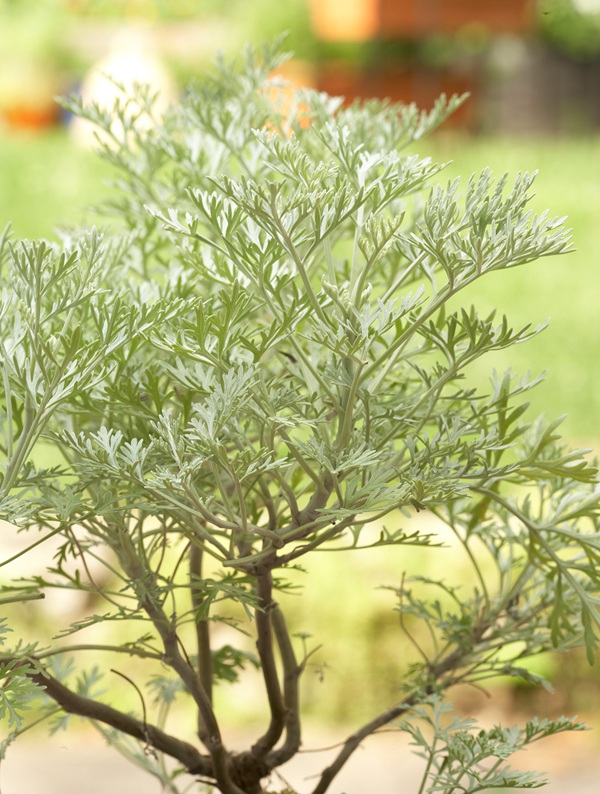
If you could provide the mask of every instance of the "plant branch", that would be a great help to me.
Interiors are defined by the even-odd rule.
[[[14,561],[25,554],[29,552],[34,548],[43,543],[47,540],[63,531],[63,526],[61,525],[25,548],[12,555],[11,557],[3,559],[0,563],[0,568]]]
[[[278,605],[274,604],[271,616],[273,628],[283,664],[284,683],[285,721],[286,738],[282,747],[270,754],[267,760],[271,768],[282,765],[296,755],[301,745],[301,732],[299,690],[299,680],[303,670],[303,665],[298,664],[293,648],[283,613]]]
[[[196,703],[200,713],[199,725],[202,729],[198,735],[210,753],[214,767],[214,775],[222,794],[245,794],[231,779],[229,768],[229,756],[224,747],[219,726],[210,701],[197,673],[183,655],[180,649],[180,641],[173,622],[169,619],[153,595],[160,589],[154,580],[155,575],[144,568],[136,554],[126,531],[122,531],[120,535],[122,544],[121,563],[137,588],[140,605],[148,615],[162,640],[165,651],[164,661],[178,674]]]
[[[39,672],[27,673],[28,677],[45,690],[46,694],[66,712],[106,724],[121,732],[131,736],[182,763],[189,773],[213,776],[213,763],[210,757],[203,755],[192,745],[167,734],[155,726],[148,724],[109,706],[74,692],[55,679],[44,669]]]
[[[271,194],[270,207],[275,224],[285,248],[291,257],[294,263],[312,307],[319,320],[325,325],[329,327],[329,323],[315,294],[306,271],[303,261],[285,227],[283,221],[279,215],[276,204],[276,189],[271,188]]]
[[[201,584],[203,552],[200,547],[192,542],[189,552],[190,591],[193,611],[198,653],[198,673],[200,681],[210,703],[212,704],[212,660],[209,625],[207,618],[199,614],[202,608],[204,600]],[[199,733],[207,732],[202,720],[200,711],[198,716],[199,722],[198,729]]]
[[[356,517],[354,515],[340,521],[323,532],[312,540],[300,546],[296,547],[286,554],[277,556],[277,560],[280,567],[296,559],[317,548],[331,539],[337,536],[346,529],[356,523]],[[305,525],[295,531],[291,530],[289,534],[291,536],[286,538],[286,542],[293,540],[301,540],[311,529],[318,529],[320,521],[318,518]],[[302,529],[302,534],[298,531]]]
[[[438,656],[439,661],[428,664],[428,678],[424,688],[420,687],[408,695],[399,703],[383,712],[364,725],[349,737],[343,745],[342,749],[331,765],[324,770],[318,783],[310,794],[324,794],[333,780],[363,740],[394,720],[421,701],[424,697],[442,689],[446,689],[459,682],[462,678],[455,674],[470,655],[471,647],[457,647],[448,653],[446,648]],[[483,633],[483,626],[478,632]]]
[[[25,593],[26,592],[18,594],[12,596],[0,597],[0,605],[4,605],[4,604],[44,599],[45,595],[42,593],[37,593],[33,592]]]
[[[259,758],[264,757],[274,746],[282,735],[285,725],[286,706],[279,681],[273,649],[273,637],[272,614],[275,608],[272,598],[272,575],[269,569],[257,575],[258,604],[255,614],[257,630],[257,648],[266,689],[271,718],[269,725],[264,735],[259,738],[252,748],[253,754]]]
[[[57,647],[28,655],[28,658],[39,660],[46,659],[58,655],[67,654],[80,651],[99,651],[126,654],[130,656],[136,656],[140,658],[147,658],[159,661],[163,661],[163,654],[154,651],[146,650],[132,646],[123,646],[96,644],[76,644]],[[0,661],[5,661],[8,657],[0,653]]]
[[[331,765],[326,768],[322,773],[319,781],[311,794],[324,794],[334,779],[363,740],[404,713],[416,703],[417,699],[416,695],[410,695],[397,705],[383,712],[360,728],[346,740],[340,752]]]

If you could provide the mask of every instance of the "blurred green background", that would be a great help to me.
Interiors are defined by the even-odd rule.
[[[545,381],[532,395],[533,409],[553,417],[567,413],[563,431],[573,444],[600,449],[600,325],[597,308],[600,285],[600,0],[516,0],[521,16],[517,21],[428,20],[426,28],[408,25],[404,36],[397,20],[376,23],[365,13],[367,0],[355,0],[362,17],[357,31],[318,27],[310,0],[202,0],[37,0],[0,0],[0,229],[10,222],[15,237],[54,237],[57,228],[97,222],[91,208],[107,196],[110,167],[77,142],[52,97],[77,88],[93,64],[104,57],[122,26],[150,31],[157,56],[179,88],[202,73],[219,48],[236,53],[245,41],[260,42],[288,29],[288,45],[298,58],[291,74],[298,81],[351,96],[387,96],[430,104],[434,95],[454,85],[474,95],[459,118],[418,150],[446,163],[448,179],[491,168],[496,174],[540,170],[532,209],[568,216],[576,251],[565,257],[542,260],[525,268],[491,276],[465,296],[484,313],[495,308],[517,326],[550,322],[548,329],[530,343],[488,359],[489,368],[549,373]],[[307,682],[313,710],[328,720],[351,719],[365,706],[349,696],[367,676],[375,685],[375,700],[394,691],[394,671],[404,653],[392,596],[375,589],[378,584],[398,585],[400,578],[385,555],[347,556],[337,569],[331,555],[318,556],[310,568],[319,582],[318,591],[295,606],[299,621],[308,620],[317,641],[336,627],[336,638],[328,640],[338,660],[351,659],[352,664],[327,667],[327,649]],[[562,682],[561,694],[550,708],[585,709],[600,707],[600,688],[577,655],[568,660],[549,658],[542,669]],[[365,606],[365,592],[374,594]]]

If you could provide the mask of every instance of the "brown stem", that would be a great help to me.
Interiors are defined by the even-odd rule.
[[[212,706],[212,660],[209,625],[206,617],[199,617],[199,611],[201,610],[204,599],[201,584],[201,579],[203,556],[203,550],[192,542],[189,557],[190,589],[196,632],[196,640],[198,652],[198,673],[201,684],[207,696],[209,702]],[[199,710],[198,719],[198,729],[199,735],[206,735],[206,726]]]
[[[284,674],[284,700],[286,709],[285,718],[286,739],[283,746],[268,756],[268,762],[271,768],[281,765],[293,757],[299,750],[301,743],[301,733],[299,691],[299,681],[303,667],[298,664],[282,610],[276,604],[272,612],[272,624],[281,656]]]
[[[279,568],[294,560],[302,556],[340,534],[343,530],[353,525],[356,519],[356,515],[352,515],[347,518],[340,521],[310,541],[295,547],[289,552],[285,554],[278,554],[276,559]],[[302,537],[308,535],[310,531],[318,526],[316,518],[311,524],[305,525],[302,529]],[[289,538],[285,538],[286,542],[289,542]],[[294,537],[293,540],[298,540],[298,537]]]
[[[120,556],[121,564],[135,586],[140,604],[151,620],[162,641],[165,653],[163,661],[175,670],[198,706],[202,731],[200,738],[209,752],[212,760],[215,779],[222,794],[245,794],[232,780],[230,774],[230,763],[231,757],[224,747],[218,723],[208,696],[204,689],[197,673],[181,652],[182,645],[176,631],[174,622],[169,619],[155,596],[159,589],[154,572],[144,567],[136,553],[125,530],[121,532],[122,552]]]
[[[214,777],[213,764],[211,757],[202,754],[190,744],[167,734],[157,727],[123,713],[107,705],[75,693],[52,677],[44,669],[39,672],[29,672],[27,676],[45,690],[47,695],[60,705],[65,712],[77,715],[106,724],[147,744],[157,750],[181,762],[189,773]]]
[[[292,521],[278,532],[279,537],[287,543],[300,540],[307,536],[318,524],[323,508],[325,508],[334,488],[334,484],[330,475],[326,476],[324,486],[316,488],[305,507],[292,517]],[[291,553],[275,557],[279,567],[300,554]]]
[[[180,650],[178,637],[173,626],[164,613],[147,595],[142,601],[142,605],[154,624],[162,639],[165,651],[164,661],[176,671],[184,683],[197,704],[201,718],[199,722],[205,732],[200,737],[210,753],[214,767],[214,774],[222,794],[245,794],[231,779],[229,771],[229,756],[223,744],[219,726],[207,695],[203,688],[196,672],[183,656]]]
[[[316,488],[313,494],[307,504],[300,512],[299,517],[299,521],[301,525],[309,524],[317,518],[321,510],[325,507],[334,488],[333,480],[330,475],[325,476],[324,488]]]
[[[322,516],[321,512],[326,505],[334,489],[333,481],[330,475],[325,475],[323,484],[319,483],[305,507],[298,512],[292,511],[292,520],[284,527],[276,532],[277,543],[269,546],[264,546],[261,552],[248,554],[241,558],[224,560],[222,565],[251,573],[257,577],[268,566],[269,568],[280,567],[293,556],[291,555],[277,556],[276,549],[280,548],[290,542],[300,540],[308,535],[321,524]]]
[[[363,740],[385,725],[398,717],[413,705],[416,700],[416,696],[409,696],[399,704],[382,713],[358,730],[347,739],[333,763],[324,770],[317,785],[313,790],[311,794],[324,794],[333,780]]]
[[[268,487],[263,481],[262,479],[259,479],[259,484],[269,519],[268,526],[268,530],[275,535],[277,529],[278,523],[277,509],[276,509],[275,504]]]
[[[255,617],[257,629],[257,648],[260,661],[268,699],[271,718],[266,732],[252,747],[253,754],[258,758],[264,757],[274,746],[281,736],[285,726],[286,709],[277,671],[273,647],[273,635],[271,619],[274,606],[272,599],[272,574],[269,569],[257,575],[258,606],[255,612]]]
[[[358,730],[347,739],[340,752],[331,765],[324,770],[317,785],[310,794],[324,794],[333,780],[363,740],[413,707],[423,697],[423,689],[409,695],[400,703],[383,712]],[[459,647],[444,656],[435,664],[429,664],[429,682],[425,688],[425,695],[431,695],[434,690],[434,682],[437,689],[446,689],[462,679],[455,674],[469,656],[469,650]]]

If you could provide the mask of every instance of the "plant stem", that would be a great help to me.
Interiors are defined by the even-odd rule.
[[[271,767],[279,766],[295,756],[301,746],[301,732],[299,690],[299,680],[303,670],[302,666],[297,662],[284,616],[279,606],[275,603],[271,616],[272,623],[283,665],[284,681],[285,720],[286,738],[283,746],[268,756],[268,762]]]
[[[42,593],[23,593],[12,596],[0,597],[0,605],[11,603],[27,601],[44,599],[45,595]]]
[[[269,569],[257,575],[256,580],[258,597],[258,603],[255,615],[257,630],[257,648],[266,689],[270,712],[270,723],[264,735],[259,738],[252,748],[253,754],[259,758],[264,757],[274,746],[282,735],[285,725],[286,706],[279,681],[273,649],[273,640],[272,613],[275,607],[272,598],[272,574]]]
[[[316,315],[323,324],[329,327],[329,323],[317,298],[311,285],[309,277],[301,257],[288,233],[282,220],[279,215],[276,205],[276,191],[271,191],[270,209],[278,231],[283,241],[284,246],[290,255],[295,265],[313,309]]]
[[[410,695],[397,705],[383,712],[360,728],[347,739],[333,763],[322,772],[319,782],[310,794],[325,794],[333,780],[363,740],[385,725],[390,723],[414,705],[417,699],[416,695]]]
[[[28,677],[45,690],[47,695],[60,705],[64,711],[107,724],[119,731],[133,737],[181,762],[189,773],[195,774],[213,775],[213,764],[210,758],[201,754],[191,745],[165,733],[155,726],[146,723],[102,703],[75,693],[49,675],[44,669],[39,672],[27,673]]]
[[[62,646],[38,653],[31,654],[26,658],[38,660],[46,659],[52,656],[72,653],[80,651],[97,651],[117,653],[121,653],[142,658],[154,659],[160,662],[163,658],[163,654],[157,652],[131,646],[117,646],[101,644],[75,644]],[[0,660],[5,658],[0,653]]]
[[[209,698],[196,672],[182,654],[180,648],[181,642],[176,632],[174,623],[168,618],[155,595],[160,589],[153,573],[147,570],[137,556],[125,531],[120,533],[123,546],[120,556],[121,563],[133,582],[139,598],[140,606],[144,609],[162,640],[165,651],[164,661],[178,674],[197,705],[199,712],[198,725],[203,731],[198,735],[210,753],[214,768],[214,775],[222,794],[246,794],[231,780],[229,766],[229,755],[224,747],[219,726]]]
[[[196,633],[196,640],[198,652],[198,673],[200,681],[210,703],[212,704],[212,660],[209,625],[207,618],[198,616],[204,600],[201,582],[203,555],[202,549],[193,542],[190,547],[189,559],[190,590]],[[198,729],[199,734],[206,733],[206,726],[203,722],[200,711],[198,717],[199,722]]]

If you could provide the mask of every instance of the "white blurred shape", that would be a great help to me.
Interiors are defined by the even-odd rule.
[[[95,103],[104,109],[111,110],[117,102],[136,96],[136,86],[142,85],[149,86],[151,93],[157,95],[153,108],[153,118],[144,112],[137,123],[146,128],[152,126],[175,100],[177,95],[175,83],[157,53],[156,43],[150,29],[139,26],[128,26],[121,29],[115,34],[107,54],[93,66],[82,82],[81,91],[82,98],[85,104]],[[80,118],[74,118],[72,126],[72,133],[76,141],[85,146],[92,146],[95,141],[95,127],[89,122]],[[138,114],[141,109],[139,103],[131,102],[128,106],[128,115]]]
[[[572,0],[573,4],[577,11],[583,14],[595,14],[600,13],[600,0]]]

